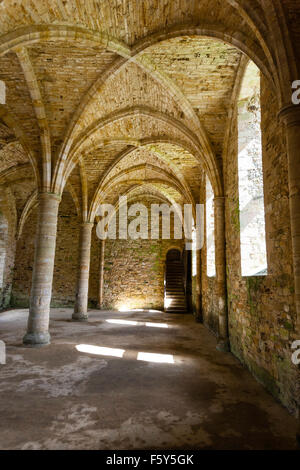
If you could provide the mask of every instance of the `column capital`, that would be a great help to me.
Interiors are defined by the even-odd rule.
[[[280,120],[288,127],[290,127],[300,125],[300,105],[289,105],[284,107],[279,111],[278,116],[279,120]]]
[[[59,202],[61,201],[61,195],[54,193],[43,191],[38,194],[38,199],[53,199]]]
[[[216,205],[220,205],[220,206],[225,204],[226,197],[224,196],[215,196],[214,199],[214,203],[215,201]]]
[[[93,228],[94,224],[94,222],[86,221],[85,221],[81,223],[81,227],[88,227]]]

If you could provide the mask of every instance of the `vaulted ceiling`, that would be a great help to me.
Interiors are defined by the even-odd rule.
[[[270,9],[268,0],[144,0],[23,0],[1,0],[0,5],[0,79],[6,83],[6,104],[0,105],[0,183],[14,187],[19,213],[37,189],[58,192],[69,190],[82,217],[94,217],[98,203],[129,192],[136,196],[143,193],[167,200],[198,202],[202,174],[207,171],[216,192],[222,193],[222,159],[235,89],[241,68],[250,57],[275,87],[279,80],[276,47],[271,15],[281,14],[284,8],[287,25],[299,17],[298,2],[285,0],[279,9],[277,0]],[[300,40],[296,31],[293,37],[296,42]]]

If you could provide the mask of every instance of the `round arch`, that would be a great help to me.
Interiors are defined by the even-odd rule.
[[[121,66],[129,60],[139,63],[138,59],[138,55],[150,47],[162,41],[185,35],[191,35],[219,40],[227,43],[235,47],[249,57],[259,68],[266,76],[273,85],[275,90],[279,90],[276,95],[281,99],[284,92],[282,90],[283,85],[279,87],[280,79],[272,61],[272,55],[268,46],[259,42],[256,44],[248,38],[240,31],[233,32],[220,24],[214,25],[207,24],[197,25],[180,25],[151,34],[145,38],[140,40],[131,48],[127,46],[123,43],[104,34],[94,31],[90,31],[83,27],[79,26],[61,25],[33,25],[20,28],[3,36],[0,42],[0,54],[5,54],[11,50],[27,45],[44,41],[55,40],[59,40],[80,41],[85,44],[96,45],[100,45],[119,55],[122,59],[115,67]],[[249,25],[253,29],[253,22],[246,10],[242,7],[242,13],[247,20]],[[91,96],[90,89],[87,95]],[[256,35],[260,36],[257,29]],[[67,146],[65,150],[69,150]]]
[[[142,164],[133,166],[116,174],[115,176],[105,182],[105,178],[103,181],[98,187],[93,199],[89,213],[89,219],[93,220],[94,214],[98,203],[99,197],[102,193],[106,193],[106,190],[109,186],[111,191],[117,183],[117,180],[125,175],[141,170],[148,169],[152,171],[157,173],[161,176],[167,178],[160,180],[166,182],[167,185],[171,181],[179,193],[188,201],[194,205],[194,201],[192,196],[190,192],[185,189],[181,184],[179,180],[175,176],[156,166],[149,164]]]
[[[73,168],[79,158],[79,154],[82,146],[87,139],[96,132],[108,125],[128,117],[137,116],[151,116],[152,118],[165,123],[180,132],[186,141],[183,143],[178,139],[163,137],[163,141],[181,146],[195,157],[200,163],[204,165],[207,172],[210,176],[213,183],[216,194],[222,195],[223,191],[223,185],[219,165],[214,156],[206,154],[204,149],[202,149],[200,143],[194,133],[182,123],[176,119],[152,109],[144,107],[134,107],[114,112],[106,117],[99,120],[77,138],[69,154],[70,158],[66,160],[62,159],[57,162],[53,187],[53,192],[61,192],[64,183],[67,179]],[[156,142],[161,141],[156,138],[145,138],[137,143],[139,146]],[[109,139],[109,143],[114,142],[114,139]],[[100,141],[93,144],[99,146]],[[107,138],[104,143],[108,143]],[[89,152],[91,151],[91,147],[89,147]]]
[[[154,196],[159,199],[164,203],[168,202],[174,205],[175,210],[177,213],[180,220],[182,220],[182,213],[178,210],[176,202],[173,198],[161,192],[157,187],[153,186],[153,182],[148,182],[144,183],[135,183],[123,193],[120,196],[128,198],[133,194],[136,189],[141,187],[145,188],[145,193],[142,193],[143,196],[149,190],[148,188],[154,189],[159,194]],[[110,216],[107,223],[109,225],[112,218],[119,210],[122,205],[122,201],[120,204],[120,199],[115,199],[113,203],[114,207],[115,207],[114,211]],[[96,218],[96,214],[89,220],[92,221]],[[127,198],[126,202],[129,200]],[[194,213],[194,206],[193,211]],[[136,195],[133,196],[136,197]],[[119,198],[120,194],[118,197]],[[124,203],[125,205],[125,200]],[[184,229],[184,224],[183,227]]]
[[[144,147],[129,146],[118,154],[111,165],[103,175],[99,183],[91,204],[91,208],[90,213],[92,213],[95,202],[96,204],[97,194],[99,193],[109,175],[116,167],[120,162],[127,157],[132,153]],[[163,157],[155,152],[155,156],[163,162],[167,163],[173,171],[177,176],[177,178],[182,185],[184,189],[193,203],[194,203],[194,199],[192,195],[189,187],[185,179],[185,178],[175,164],[170,166],[170,162],[162,158]],[[150,149],[149,152],[153,154],[153,150]],[[146,149],[148,147],[145,145]]]

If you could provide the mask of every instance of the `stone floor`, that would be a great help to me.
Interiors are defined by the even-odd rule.
[[[216,340],[202,325],[195,323],[191,315],[169,315],[159,312],[107,312],[91,311],[89,323],[75,323],[70,321],[71,309],[52,309],[51,314],[52,345],[37,349],[23,347],[21,342],[28,312],[24,310],[8,311],[0,315],[0,338],[7,344],[7,365],[0,365],[0,449],[220,449],[295,449],[296,420],[262,388],[231,354],[223,354],[215,350]],[[144,356],[137,353],[151,353],[155,356]],[[109,321],[120,319],[121,323]]]

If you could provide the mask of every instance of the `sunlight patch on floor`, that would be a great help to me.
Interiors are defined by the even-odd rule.
[[[94,345],[81,344],[76,346],[76,349],[80,352],[88,353],[105,356],[109,356],[122,358],[124,353],[125,353],[125,350],[121,349],[117,349],[105,347],[94,346]]]
[[[137,358],[137,360],[149,362],[164,363],[174,364],[174,359],[173,355],[164,354],[160,354],[143,352],[139,352]]]
[[[108,356],[120,358],[123,358],[126,350],[106,347],[102,347],[93,345],[84,344],[76,345],[77,351],[92,354],[104,356]],[[174,364],[174,356],[171,354],[163,354],[143,352],[138,352],[136,358],[139,361]]]
[[[106,322],[112,324],[124,325],[133,326],[144,326],[148,327],[165,328],[169,328],[168,324],[164,323],[145,322],[139,321],[130,320],[116,319],[107,319]]]

